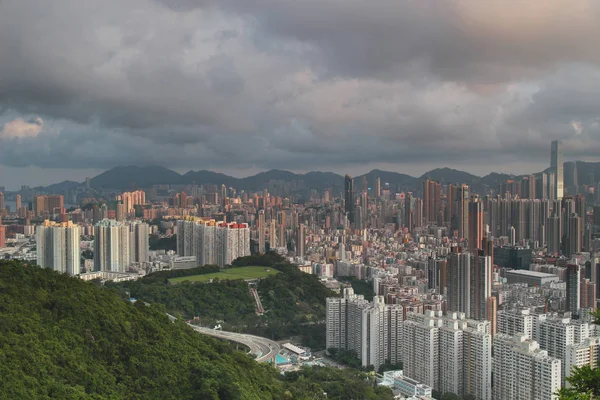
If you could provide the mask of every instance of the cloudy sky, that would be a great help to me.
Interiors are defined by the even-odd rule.
[[[191,169],[212,169],[242,177],[271,167],[298,171],[327,170],[357,174],[377,167],[417,175],[435,167],[450,166],[481,175],[490,172],[536,172],[548,166],[551,139],[563,139],[566,159],[597,160],[600,149],[600,2],[596,0],[551,1],[307,0],[107,0],[66,1],[3,0],[0,7],[0,187],[56,182],[65,179],[81,179],[113,166],[129,164],[160,164],[182,172]]]

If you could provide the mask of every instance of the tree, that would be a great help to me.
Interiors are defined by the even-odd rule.
[[[570,376],[565,380],[570,384],[569,388],[563,388],[559,391],[560,399],[563,400],[572,400],[595,399],[600,396],[600,368],[592,369],[590,366],[574,367]]]

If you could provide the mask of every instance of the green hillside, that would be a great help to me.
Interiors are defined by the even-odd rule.
[[[301,371],[299,375],[284,381],[272,367],[258,364],[245,354],[237,351],[231,345],[195,333],[181,321],[170,323],[161,306],[145,306],[143,302],[129,303],[109,290],[48,270],[15,262],[0,262],[0,398],[13,399],[291,399],[324,399],[322,392],[328,389],[328,399],[345,398],[344,388],[352,386],[358,399],[390,399],[392,394],[386,389],[375,388],[366,375],[356,375],[358,371],[323,369],[323,375],[316,369]],[[315,377],[327,375],[326,383]]]

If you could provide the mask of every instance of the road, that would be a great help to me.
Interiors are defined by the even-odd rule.
[[[275,357],[280,352],[281,348],[279,344],[269,339],[257,336],[246,334],[231,332],[196,326],[188,323],[189,326],[197,332],[217,338],[223,339],[242,344],[246,346],[250,349],[250,353],[255,354],[257,362],[267,362]],[[170,320],[174,321],[176,319],[174,316],[167,314]]]

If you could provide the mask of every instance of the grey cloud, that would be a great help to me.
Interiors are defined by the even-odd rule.
[[[316,169],[359,164],[387,163],[392,165],[458,163],[473,165],[508,162],[546,163],[550,139],[564,139],[571,157],[596,155],[599,149],[600,57],[593,39],[600,34],[597,3],[582,0],[569,3],[545,2],[546,7],[527,5],[519,11],[503,3],[330,0],[291,2],[269,0],[219,1],[130,1],[127,11],[115,0],[72,2],[58,0],[50,4],[28,1],[0,3],[0,54],[4,54],[0,77],[0,109],[10,110],[0,116],[0,126],[17,118],[41,118],[45,121],[39,136],[0,139],[0,164],[19,166],[107,168],[119,164],[160,164],[181,169],[211,167]]]

